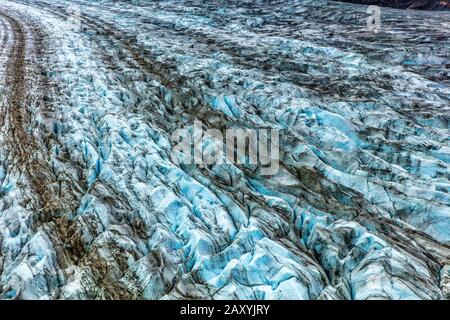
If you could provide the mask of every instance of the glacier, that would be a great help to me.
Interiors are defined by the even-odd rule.
[[[450,299],[450,150],[449,127],[450,105],[450,13],[382,8],[382,26],[378,34],[366,29],[366,6],[326,1],[216,1],[2,0],[0,7],[0,249],[0,298],[8,299]],[[268,128],[280,131],[280,170],[273,176],[262,175],[260,166],[244,164],[182,164],[173,159],[171,134],[180,128],[191,128],[198,118],[206,129]]]

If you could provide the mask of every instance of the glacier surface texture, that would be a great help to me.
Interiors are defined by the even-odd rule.
[[[382,8],[380,30],[367,30],[367,6],[327,1],[224,1],[0,0],[0,299],[450,299],[450,151],[449,128],[450,106],[450,13]],[[231,164],[186,164],[174,158],[172,134],[181,127],[191,132],[196,119],[206,128],[223,134],[229,129],[275,130],[280,133],[279,170],[273,175],[261,175],[262,166],[248,162]]]

